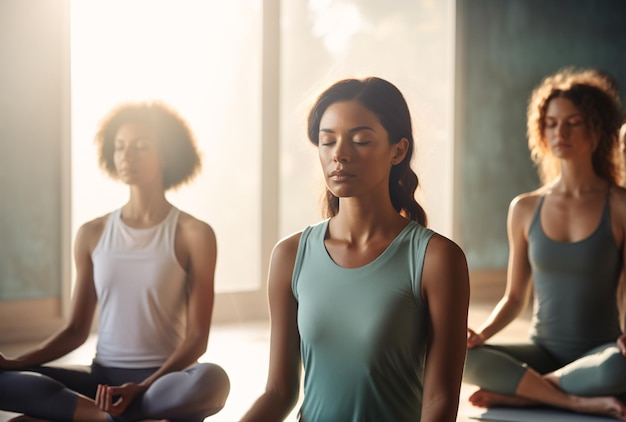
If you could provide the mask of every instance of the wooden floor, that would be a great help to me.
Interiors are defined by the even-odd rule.
[[[236,422],[264,388],[267,372],[269,349],[269,328],[267,322],[248,322],[239,324],[217,325],[212,328],[207,352],[201,360],[218,363],[228,372],[231,382],[231,392],[225,408],[221,412],[206,420],[213,422]],[[89,364],[94,353],[96,337],[92,336],[81,348],[59,361],[66,363]],[[525,339],[528,327],[528,319],[524,318],[514,323],[496,337],[501,340],[516,340]],[[457,422],[469,422],[474,409],[467,402],[467,398],[475,388],[470,385],[462,385],[461,402]],[[471,306],[469,318],[471,327],[478,327],[487,316],[493,306],[491,303],[482,304],[478,303]],[[30,346],[29,344],[12,344],[8,345],[0,345],[0,351],[10,356]],[[9,419],[12,415],[0,411],[0,422]],[[286,421],[294,422],[298,405]]]

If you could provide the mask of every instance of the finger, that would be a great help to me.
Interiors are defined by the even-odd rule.
[[[126,409],[127,408],[126,399],[124,396],[119,397],[116,402],[111,404],[111,408],[110,413],[111,415],[116,416],[121,415]]]
[[[102,409],[102,401],[103,389],[103,385],[99,384],[97,388],[95,403],[98,408]]]
[[[115,386],[108,386],[108,391],[110,392],[111,396],[114,396],[120,394],[120,388]]]
[[[111,397],[112,399],[111,392],[111,387],[107,386],[105,390],[105,395],[104,399],[105,403],[103,411],[109,412],[111,404]]]
[[[98,398],[99,402],[98,406],[101,410],[106,411],[107,405],[107,390],[108,386],[106,385],[101,385],[100,390],[99,396]]]
[[[124,401],[125,397],[124,395],[119,395],[117,400],[113,403],[113,406],[117,407],[121,405],[125,400]]]

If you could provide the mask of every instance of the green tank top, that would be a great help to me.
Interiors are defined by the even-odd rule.
[[[575,242],[559,242],[546,237],[541,225],[540,214],[544,198],[541,197],[529,229],[528,239],[529,245],[529,255],[534,285],[534,311],[531,326],[531,339],[541,345],[561,360],[568,361],[576,359],[594,347],[616,340],[620,334],[619,319],[616,301],[617,290],[622,264],[621,254],[615,242],[610,221],[610,210],[608,195],[599,224],[593,233],[585,239]]]
[[[304,230],[299,244],[292,282],[293,293],[298,303],[298,324],[301,340],[301,351],[304,370],[304,401],[300,410],[301,420],[307,422],[419,421],[421,412],[424,368],[427,340],[427,308],[421,296],[421,277],[426,247],[433,232],[414,222],[408,224],[379,257],[365,266],[351,269],[341,267],[332,260],[325,247],[324,241],[329,219]]]

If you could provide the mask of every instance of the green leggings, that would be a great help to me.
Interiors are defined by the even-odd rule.
[[[558,369],[563,369],[559,387],[566,393],[581,396],[619,396],[626,393],[626,357],[622,356],[615,342],[611,342],[594,348],[574,360],[566,361],[559,359],[542,347],[534,343],[498,344],[488,344],[468,350],[463,382],[476,385],[485,390],[511,396],[515,395],[521,378],[529,367],[541,374],[549,373]]]

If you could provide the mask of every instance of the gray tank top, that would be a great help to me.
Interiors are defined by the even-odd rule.
[[[575,359],[596,346],[616,340],[620,333],[616,296],[622,263],[621,254],[613,236],[610,218],[609,196],[607,192],[607,197],[600,221],[594,232],[585,239],[575,242],[557,242],[546,236],[541,225],[540,215],[544,197],[541,197],[529,229],[529,256],[534,284],[534,311],[531,329],[531,339],[544,347],[557,357],[566,361]]]

